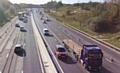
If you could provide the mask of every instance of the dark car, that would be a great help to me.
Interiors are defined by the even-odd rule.
[[[59,57],[63,58],[67,58],[67,53],[65,49],[62,45],[56,45],[54,50],[55,54],[57,57],[57,58],[61,58]]]
[[[16,27],[20,27],[19,23],[16,23],[15,25]]]

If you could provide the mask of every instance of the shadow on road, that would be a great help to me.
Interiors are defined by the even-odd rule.
[[[71,64],[76,64],[77,63],[74,59],[69,56],[66,58],[60,58],[58,59],[64,62],[64,63]]]
[[[23,48],[21,52],[14,51],[15,54],[21,57],[25,57],[26,56],[26,52]]]
[[[112,72],[111,72],[105,68],[103,67],[102,66],[102,70],[94,72],[90,71],[90,73],[114,73]]]
[[[27,30],[23,30],[20,32],[27,32]]]
[[[49,34],[49,37],[55,37],[51,34]]]

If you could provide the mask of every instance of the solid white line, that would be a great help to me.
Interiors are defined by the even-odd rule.
[[[111,63],[113,63],[107,58],[105,58],[105,60]]]
[[[0,73],[2,73],[1,70]]]
[[[9,54],[8,55],[7,53],[6,58],[8,58]]]
[[[23,73],[23,72],[24,71],[20,72]]]
[[[49,45],[48,44],[48,49],[49,47],[52,55],[53,55],[54,59],[56,62],[61,71],[61,73],[65,73],[64,72],[62,68],[58,62],[58,61],[55,56]],[[56,40],[57,38],[60,43],[60,41],[56,36],[52,31],[51,31],[52,30],[48,28],[55,37],[56,37]],[[47,26],[46,25],[46,27],[47,27]],[[46,40],[46,39],[45,38],[45,40]]]
[[[55,40],[56,42],[56,39]]]

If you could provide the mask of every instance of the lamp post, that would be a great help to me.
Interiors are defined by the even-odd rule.
[[[78,1],[79,13],[80,23],[79,26],[81,30],[81,16],[80,18],[81,14],[80,4],[80,0],[78,0]]]

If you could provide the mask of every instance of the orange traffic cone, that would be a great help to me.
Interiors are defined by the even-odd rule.
[[[114,61],[112,56],[110,60],[112,63]]]

